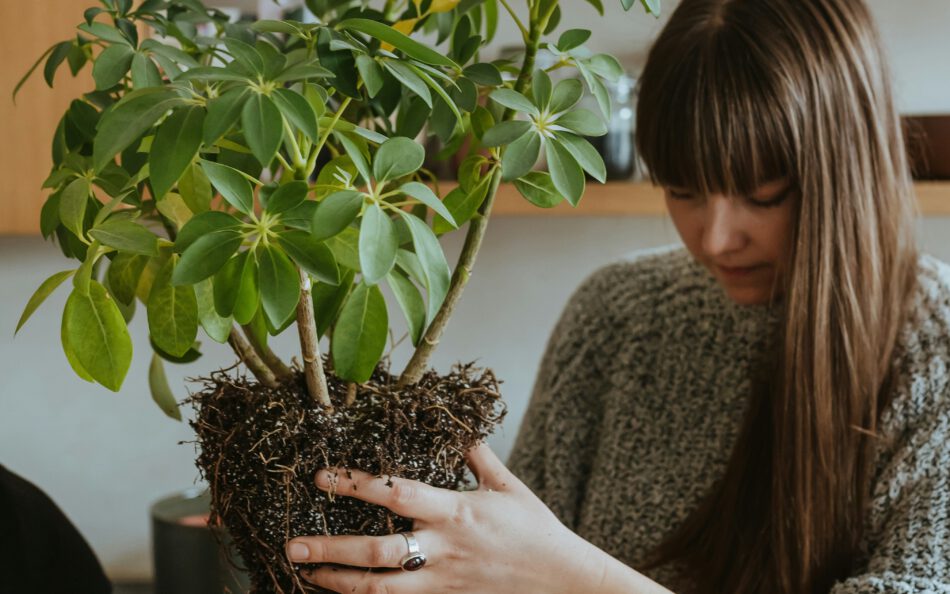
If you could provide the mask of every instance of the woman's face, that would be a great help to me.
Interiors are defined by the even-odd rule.
[[[751,305],[768,303],[773,294],[781,295],[786,258],[789,248],[793,211],[793,192],[787,180],[777,180],[761,185],[751,196],[731,196],[712,194],[708,196],[694,195],[676,187],[665,187],[666,203],[676,228],[685,245],[692,255],[711,272],[730,298],[738,304]]]

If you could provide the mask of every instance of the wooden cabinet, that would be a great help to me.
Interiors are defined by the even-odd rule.
[[[3,0],[0,6],[0,128],[0,234],[39,234],[39,211],[49,191],[41,189],[42,182],[48,176],[52,161],[50,150],[52,137],[59,120],[73,98],[93,88],[88,69],[75,80],[64,63],[57,77],[55,89],[50,89],[43,80],[42,63],[32,78],[20,91],[15,105],[11,97],[14,87],[37,58],[53,43],[68,39],[76,33],[75,27],[82,22],[84,9],[96,4],[95,0],[32,0],[27,2]]]

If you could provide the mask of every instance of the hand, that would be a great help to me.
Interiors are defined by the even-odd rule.
[[[292,562],[331,563],[356,567],[389,568],[393,571],[371,573],[364,570],[323,567],[302,575],[306,581],[337,592],[354,593],[419,594],[453,592],[511,594],[591,591],[603,575],[608,556],[567,529],[541,501],[502,464],[486,444],[468,451],[467,461],[478,481],[478,490],[462,492],[436,488],[417,481],[390,477],[378,478],[360,471],[318,472],[316,479],[317,487],[330,491],[332,482],[337,495],[349,496],[386,507],[402,516],[415,519],[413,532],[428,561],[420,571],[402,571],[400,561],[408,552],[406,539],[398,534],[383,536],[316,536],[295,538],[288,543],[287,552]]]

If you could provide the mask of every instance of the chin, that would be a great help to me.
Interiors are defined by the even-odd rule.
[[[748,287],[732,287],[734,288],[726,287],[724,289],[728,297],[734,302],[739,305],[749,306],[760,305],[765,305],[769,303],[771,299],[771,291]]]

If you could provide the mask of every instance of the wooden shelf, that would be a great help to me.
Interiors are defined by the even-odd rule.
[[[588,184],[584,197],[576,208],[565,202],[551,209],[540,209],[523,198],[511,184],[505,184],[500,188],[493,211],[494,216],[622,216],[667,217],[662,190],[648,183],[628,182],[613,182],[602,185],[595,182]],[[916,182],[915,186],[922,214],[926,216],[950,216],[950,181]]]

